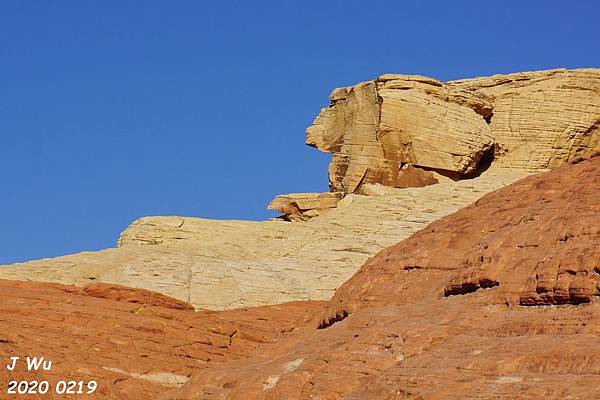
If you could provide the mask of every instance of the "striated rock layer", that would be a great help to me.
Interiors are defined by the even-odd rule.
[[[161,394],[185,384],[193,372],[207,369],[224,362],[243,358],[263,344],[274,342],[305,325],[314,323],[314,317],[323,304],[315,302],[290,303],[267,308],[243,309],[219,313],[190,311],[192,306],[159,294],[112,285],[94,284],[83,289],[55,284],[0,280],[2,299],[0,306],[0,359],[9,363],[10,357],[42,357],[53,362],[51,371],[28,371],[22,359],[15,372],[0,367],[0,392],[3,398],[43,398],[35,395],[7,395],[7,386],[10,380],[47,380],[54,387],[59,380],[96,381],[99,387],[94,394],[85,398],[98,399],[140,400],[155,399]],[[58,396],[50,391],[46,398],[84,398],[80,395]]]
[[[348,195],[333,209],[305,222],[263,221],[221,221],[182,217],[145,217],[135,222],[120,235],[119,248],[79,254],[0,267],[0,278],[58,282],[80,286],[92,282],[108,282],[157,291],[193,304],[196,308],[225,309],[246,306],[271,304],[306,299],[325,300],[369,258],[382,249],[404,239],[428,224],[475,201],[484,194],[513,182],[526,174],[520,171],[501,170],[487,172],[474,180],[450,181],[431,186],[398,190],[375,185],[369,187],[370,196]]]
[[[402,240],[436,220],[473,202],[486,193],[504,186],[530,173],[556,167],[591,152],[600,145],[600,69],[580,69],[531,72],[446,82],[420,76],[388,74],[371,81],[332,91],[330,106],[324,109],[307,132],[307,143],[332,153],[330,168],[331,193],[303,193],[277,196],[268,207],[284,214],[280,221],[220,221],[183,217],[146,217],[134,222],[122,233],[117,248],[0,267],[0,278],[57,282],[82,286],[92,282],[116,283],[156,291],[189,303],[198,308],[225,309],[309,299],[326,299],[369,258],[381,250]],[[457,282],[449,291],[466,290],[458,277]],[[493,285],[484,278],[483,285]]]
[[[491,163],[501,166],[531,170],[554,168],[573,158],[588,154],[600,146],[600,69],[582,69],[578,70],[556,70],[520,73],[442,83],[434,79],[421,76],[390,74],[351,87],[335,89],[330,96],[331,104],[322,110],[307,131],[307,143],[333,155],[329,170],[331,191],[360,194],[364,184],[377,183],[394,187],[405,187],[406,181],[401,171],[405,165],[420,170],[419,175],[436,172],[458,179],[474,174]],[[431,175],[427,180],[436,183]]]
[[[600,282],[600,201],[600,157],[530,177],[483,197],[473,205],[433,223],[408,239],[381,252],[366,263],[328,302],[317,324],[300,329],[272,345],[266,345],[245,359],[221,364],[196,374],[185,385],[166,394],[162,399],[363,399],[444,399],[457,398],[480,399],[594,399],[600,396]]]
[[[268,206],[268,209],[278,211],[283,214],[283,219],[289,221],[304,221],[322,214],[332,209],[336,208],[338,203],[343,197],[343,193],[335,192],[329,193],[297,193],[277,196]]]

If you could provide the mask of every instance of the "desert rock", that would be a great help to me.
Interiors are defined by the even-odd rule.
[[[406,238],[431,223],[528,174],[556,167],[590,153],[599,146],[600,134],[600,69],[580,69],[531,72],[447,82],[421,76],[386,74],[372,81],[332,91],[330,106],[324,109],[307,132],[307,143],[332,153],[330,168],[331,192],[281,195],[269,207],[283,213],[283,220],[265,221],[224,221],[172,216],[145,217],[133,222],[120,236],[117,248],[34,261],[0,268],[1,278],[57,282],[81,286],[98,282],[113,283],[156,291],[191,304],[196,308],[227,309],[309,299],[325,300],[367,260],[381,250]],[[575,290],[588,293],[588,280]],[[448,291],[460,290],[460,277]],[[550,289],[542,278],[539,288]]]
[[[582,69],[578,70],[556,70],[511,74],[442,83],[433,79],[419,76],[390,74],[351,87],[335,89],[330,96],[331,104],[322,110],[307,131],[307,143],[333,155],[329,170],[331,190],[359,194],[363,184],[377,183],[389,186],[403,187],[398,181],[398,174],[403,165],[436,170],[441,173],[451,173],[458,178],[474,173],[488,152],[493,153],[493,160],[496,165],[535,171],[556,167],[571,159],[590,153],[600,145],[600,69]]]
[[[296,193],[278,196],[269,204],[267,208],[281,212],[285,220],[292,221],[305,221],[337,207],[337,205],[343,197],[343,193],[334,192],[328,193]]]
[[[430,223],[471,203],[486,193],[502,187],[526,175],[523,171],[500,170],[488,172],[473,180],[449,181],[421,188],[396,189],[390,188],[376,196],[349,195],[339,202],[336,208],[304,222],[262,221],[223,221],[184,217],[144,217],[131,224],[121,235],[117,248],[22,263],[0,267],[0,278],[56,282],[80,286],[95,282],[113,283],[156,291],[192,304],[197,308],[224,309],[311,299],[325,300],[369,258],[382,249],[410,236]]]
[[[379,183],[395,187],[400,167],[407,163],[419,166],[462,173],[471,172],[486,151],[490,149],[493,143],[491,132],[485,118],[467,105],[474,105],[467,101],[455,101],[459,96],[458,90],[452,92],[441,83],[425,77],[398,75],[385,75],[374,81],[363,83],[348,88],[336,89],[330,97],[331,105],[323,109],[311,127],[307,128],[307,144],[332,153],[333,157],[330,167],[330,190],[356,194],[364,183]]]
[[[308,326],[239,362],[223,364],[194,375],[185,385],[165,395],[163,399],[189,398],[300,399],[309,398],[444,399],[456,397],[474,399],[595,398],[600,396],[600,365],[596,350],[600,344],[600,297],[598,268],[600,231],[600,157],[527,178],[482,198],[474,204],[434,223],[408,239],[381,252],[369,261],[347,282],[326,305],[318,325]]]
[[[323,305],[316,302],[291,303],[268,308],[243,309],[222,313],[190,311],[191,306],[159,294],[105,284],[84,288],[36,282],[19,282],[0,280],[2,299],[0,306],[0,359],[8,361],[11,356],[43,357],[53,363],[51,371],[27,371],[25,365],[11,372],[3,366],[0,370],[0,393],[5,394],[9,380],[48,380],[53,387],[59,380],[98,381],[98,390],[86,399],[155,399],[161,394],[185,384],[193,372],[206,369],[223,362],[242,358],[263,344],[276,341],[304,325],[314,323],[314,315]],[[8,398],[37,398],[33,395],[20,396],[12,395]],[[161,298],[159,305],[153,299]],[[53,394],[52,398],[62,398]]]

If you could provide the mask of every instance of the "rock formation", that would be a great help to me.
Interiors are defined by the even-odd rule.
[[[276,197],[268,207],[283,213],[283,220],[258,222],[209,220],[185,217],[145,217],[132,223],[120,236],[117,248],[0,267],[0,278],[57,282],[82,286],[92,282],[114,283],[156,291],[192,304],[195,308],[224,309],[310,299],[325,300],[367,260],[381,250],[402,240],[440,218],[468,205],[486,193],[502,187],[528,174],[559,166],[568,161],[587,154],[600,145],[600,69],[531,72],[446,82],[414,75],[384,75],[372,81],[332,91],[330,107],[323,109],[307,132],[307,143],[333,154],[330,169],[331,192],[290,194]]]
[[[523,171],[489,171],[474,180],[450,181],[421,188],[397,189],[369,186],[372,196],[348,195],[334,209],[304,222],[262,221],[222,221],[185,217],[144,217],[131,224],[121,235],[117,248],[47,259],[0,267],[0,278],[56,282],[81,286],[93,282],[106,282],[153,290],[193,304],[196,308],[225,309],[311,299],[325,300],[369,258],[385,247],[392,245],[423,228],[428,224],[473,202],[483,195],[525,176]]]
[[[434,222],[406,240],[384,250],[371,259],[325,303],[310,301],[216,312],[194,312],[183,302],[146,291],[98,283],[79,288],[50,283],[0,281],[3,300],[0,309],[0,358],[26,354],[41,355],[55,362],[52,371],[0,371],[0,391],[4,394],[8,380],[98,380],[97,398],[140,399],[385,399],[566,399],[592,399],[600,397],[600,357],[595,353],[600,345],[600,202],[600,156],[526,178],[493,193],[487,194],[470,206]],[[381,193],[398,190],[374,186],[367,189]]]
[[[314,399],[444,399],[448,398],[497,399],[571,398],[592,399],[600,396],[600,359],[595,352],[600,344],[600,253],[598,246],[600,239],[600,156],[591,160],[527,178],[484,197],[469,207],[436,222],[404,241],[381,252],[365,264],[328,302],[318,324],[306,327],[240,361],[222,364],[196,374],[184,386],[165,395],[163,399],[195,398]]]
[[[307,143],[333,155],[329,170],[331,191],[360,194],[363,184],[376,183],[394,187],[406,187],[406,180],[401,173],[403,166],[411,166],[414,173],[427,176],[432,171],[458,179],[475,174],[493,161],[499,166],[531,170],[554,168],[573,158],[588,154],[600,145],[600,70],[594,69],[531,72],[463,80],[444,83],[422,76],[389,74],[351,87],[335,89],[330,96],[331,104],[321,112],[307,132]],[[436,183],[431,175],[427,182]]]
[[[274,342],[305,325],[314,325],[314,316],[323,304],[315,302],[290,303],[267,308],[243,309],[219,313],[190,311],[191,306],[159,294],[111,285],[95,284],[83,289],[57,284],[6,281],[0,280],[2,299],[0,306],[0,360],[8,362],[12,356],[27,357],[42,357],[53,362],[52,371],[27,371],[24,365],[12,372],[0,367],[0,392],[3,398],[41,398],[34,395],[6,395],[9,380],[47,380],[54,387],[59,380],[95,381],[99,384],[96,393],[85,398],[98,399],[141,400],[156,399],[160,394],[183,385],[194,371],[204,370],[227,361],[242,359],[263,344]],[[44,398],[62,398],[53,393]],[[83,398],[73,395],[63,398]]]
[[[343,193],[336,192],[330,193],[297,193],[277,196],[268,206],[268,209],[278,211],[283,214],[283,218],[288,221],[304,221],[317,216],[325,212],[336,208],[338,203],[343,197]]]
[[[600,145],[600,69],[543,71],[446,82],[420,76],[388,75],[331,93],[331,105],[324,109],[307,132],[307,143],[332,153],[330,168],[331,193],[303,193],[278,196],[269,206],[284,215],[272,221],[220,221],[186,217],[144,217],[132,223],[120,237],[116,248],[0,267],[0,280],[0,357],[36,355],[55,361],[52,371],[0,371],[0,393],[6,393],[8,380],[98,380],[96,398],[141,399],[427,399],[600,398],[600,264],[600,156],[583,160]]]

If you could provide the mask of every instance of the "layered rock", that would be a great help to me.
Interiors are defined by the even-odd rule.
[[[190,303],[199,308],[224,309],[308,299],[326,299],[368,259],[382,249],[404,239],[430,223],[527,174],[549,168],[589,153],[599,145],[600,98],[599,85],[600,69],[531,72],[441,83],[433,79],[414,75],[384,75],[373,81],[335,90],[331,96],[331,106],[323,110],[307,133],[307,143],[334,154],[330,166],[331,193],[294,194],[278,196],[269,207],[283,212],[283,221],[222,221],[183,217],[146,217],[134,222],[122,233],[117,248],[0,267],[0,278],[36,280],[82,285],[92,282],[117,283],[156,291]]]
[[[330,97],[331,105],[323,109],[307,132],[307,144],[332,153],[333,157],[330,167],[330,190],[348,193],[360,193],[361,186],[366,183],[378,183],[395,187],[400,168],[406,164],[465,174],[474,170],[482,156],[493,144],[491,132],[483,116],[474,110],[485,114],[489,107],[476,97],[459,90],[451,90],[438,81],[419,76],[387,74],[374,81],[334,90]]]
[[[504,186],[526,175],[522,171],[500,170],[489,171],[474,180],[448,181],[422,188],[396,189],[367,185],[373,196],[347,195],[336,208],[305,222],[262,221],[223,221],[184,217],[144,217],[133,223],[121,234],[117,248],[79,254],[0,267],[0,278],[57,282],[79,285],[100,281],[153,290],[189,302],[198,308],[223,309],[307,299],[330,299],[337,287],[346,280],[368,259],[384,248],[404,239],[428,224],[473,202],[486,193]]]
[[[474,399],[597,398],[600,394],[600,366],[596,352],[600,345],[600,299],[597,244],[600,239],[600,205],[596,199],[600,188],[600,157],[527,178],[480,199],[474,204],[436,222],[406,240],[383,251],[368,261],[327,303],[305,302],[220,312],[192,312],[182,302],[153,293],[97,283],[81,288],[34,282],[0,281],[3,301],[0,307],[0,356],[6,359],[15,354],[35,354],[54,361],[52,371],[1,371],[0,390],[5,393],[8,380],[48,380],[53,386],[59,380],[98,381],[97,398],[142,399],[236,399],[375,398],[379,399],[464,398]],[[397,190],[384,187],[378,197]],[[157,245],[131,245],[130,248],[152,248]],[[442,185],[407,190],[429,190]]]
[[[588,155],[600,146],[600,69],[581,69],[579,70],[556,70],[513,74],[450,82],[450,87],[462,89],[477,96],[484,96],[492,99],[493,113],[490,126],[497,144],[496,153],[498,165],[525,169],[555,168],[572,159]]]
[[[440,399],[461,397],[472,399],[597,398],[600,394],[600,364],[596,349],[600,346],[600,277],[598,271],[600,231],[600,157],[524,179],[497,192],[486,195],[474,204],[434,223],[410,238],[381,252],[365,264],[328,302],[318,324],[300,329],[271,346],[264,346],[244,360],[223,364],[194,375],[184,386],[165,395],[163,399],[211,399],[215,398],[290,399],[321,398]]]
[[[283,219],[290,221],[304,221],[322,214],[337,207],[337,205],[343,197],[343,193],[337,192],[329,193],[296,193],[278,196],[268,205],[267,209],[279,211],[283,215]]]
[[[276,342],[301,326],[314,324],[314,316],[323,305],[315,302],[291,303],[268,308],[244,309],[221,313],[189,311],[190,306],[157,293],[101,284],[80,288],[55,284],[5,281],[0,280],[2,299],[0,306],[0,358],[8,364],[12,356],[21,357],[17,369],[11,372],[4,367],[0,369],[0,391],[4,398],[42,398],[37,395],[7,395],[7,386],[10,380],[42,381],[47,380],[53,389],[60,380],[96,381],[98,385],[95,393],[84,398],[134,400],[156,399],[160,394],[183,385],[194,371],[205,370],[215,365],[245,357],[263,344]],[[24,359],[27,355],[52,361],[52,370],[27,371]],[[76,394],[60,397],[51,390],[45,398],[83,398]]]
[[[330,96],[331,104],[321,112],[307,132],[307,143],[333,155],[328,174],[331,190],[358,194],[365,183],[377,183],[394,187],[406,187],[406,181],[398,178],[404,164],[427,171],[433,170],[456,179],[472,176],[492,162],[500,166],[536,171],[556,167],[571,159],[588,154],[600,146],[600,69],[582,69],[578,70],[556,70],[502,75],[443,83],[430,78],[410,75],[383,75],[373,81],[334,90]],[[430,178],[427,183],[436,183]]]
[[[0,277],[65,283],[77,285],[0,281],[0,356],[39,354],[55,361],[53,371],[2,373],[0,392],[5,393],[8,380],[99,380],[98,398],[141,399],[287,398],[472,399],[600,398],[600,335],[600,202],[600,157],[576,163],[598,146],[598,70],[555,70],[442,83],[426,77],[389,75],[332,93],[332,106],[323,111],[308,132],[307,142],[333,154],[330,170],[332,194],[285,194],[270,204],[291,221],[219,221],[185,217],[146,217],[134,222],[120,236],[117,248],[0,267]],[[336,294],[327,304],[311,301],[220,312],[192,312],[192,308],[225,309],[306,299],[327,299]],[[566,163],[573,164],[514,182],[532,172]]]
[[[600,298],[600,248],[596,245],[600,239],[600,155],[587,161],[562,167],[550,172],[531,176],[498,191],[484,196],[473,204],[456,213],[436,221],[401,243],[384,250],[364,265],[359,272],[338,291],[322,321],[322,325],[328,326],[342,315],[349,315],[361,307],[374,305],[367,297],[383,299],[399,291],[408,293],[402,285],[421,274],[433,271],[448,277],[439,293],[446,297],[475,292],[481,289],[494,288],[488,298],[498,304],[540,305],[589,303]]]

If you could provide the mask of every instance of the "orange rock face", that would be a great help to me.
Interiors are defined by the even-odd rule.
[[[198,373],[187,384],[162,397],[166,399],[198,399],[233,398],[246,399],[443,399],[458,398],[481,399],[591,399],[600,397],[600,306],[599,298],[600,266],[600,157],[530,177],[484,197],[474,204],[431,225],[405,241],[383,251],[367,262],[355,276],[342,286],[325,308],[318,325],[304,328],[242,360],[220,364]]]
[[[82,289],[58,284],[19,282],[0,280],[2,299],[0,306],[0,361],[5,364],[0,368],[0,398],[31,398],[155,399],[162,393],[183,385],[194,371],[200,371],[230,360],[240,359],[254,350],[261,344],[273,342],[308,323],[323,305],[317,302],[292,303],[266,308],[242,309],[218,313],[212,312],[193,312],[188,304],[153,292],[104,284],[88,286]],[[7,395],[10,380],[23,381],[48,381],[51,389],[46,396],[32,395]],[[90,396],[56,394],[56,386],[60,380],[84,381],[84,389],[91,380],[98,382],[97,390]],[[25,357],[42,357],[53,362],[51,371],[27,371]],[[7,370],[13,356],[21,357],[14,371]]]

